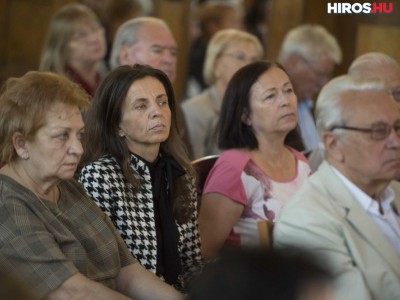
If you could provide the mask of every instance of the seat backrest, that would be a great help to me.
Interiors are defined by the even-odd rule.
[[[257,222],[257,226],[260,242],[260,246],[263,247],[267,247],[267,248],[272,246],[272,233],[274,224],[273,223],[266,220],[258,220]]]
[[[205,183],[208,175],[210,171],[214,165],[219,156],[220,155],[211,155],[209,156],[201,157],[201,158],[191,161],[192,165],[196,171],[198,176],[198,186],[197,186],[199,194],[201,195]]]

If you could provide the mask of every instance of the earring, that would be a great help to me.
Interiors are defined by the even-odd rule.
[[[122,131],[120,133],[119,131],[119,135],[121,138],[125,137],[125,135]]]
[[[22,152],[21,158],[25,160],[29,159],[29,153],[28,152],[24,152],[23,154]]]

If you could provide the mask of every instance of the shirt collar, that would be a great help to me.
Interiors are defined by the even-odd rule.
[[[334,172],[348,189],[353,196],[362,207],[366,211],[375,214],[381,215],[378,202],[372,198],[363,191],[347,178],[339,171],[332,166],[331,167]],[[380,194],[381,205],[384,215],[386,215],[388,211],[392,209],[391,204],[395,197],[394,191],[389,186]]]

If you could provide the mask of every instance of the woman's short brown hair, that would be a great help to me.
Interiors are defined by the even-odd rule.
[[[27,138],[31,140],[35,135],[39,128],[45,125],[46,114],[53,105],[57,103],[64,103],[70,105],[77,106],[82,113],[89,106],[90,100],[90,96],[78,85],[72,82],[63,76],[48,72],[30,71],[21,77],[8,79],[3,86],[0,95],[0,161],[4,163],[10,162],[16,159],[17,155],[13,146],[12,140],[14,133],[19,132]]]

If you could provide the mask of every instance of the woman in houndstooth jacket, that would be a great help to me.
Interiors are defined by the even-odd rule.
[[[202,265],[197,219],[197,198],[194,173],[179,135],[175,117],[176,111],[172,86],[168,78],[162,71],[141,65],[119,67],[109,74],[102,83],[95,96],[92,107],[86,115],[85,153],[79,179],[86,191],[115,224],[132,253],[142,265],[179,290],[185,290],[188,282],[195,272],[199,271]]]

